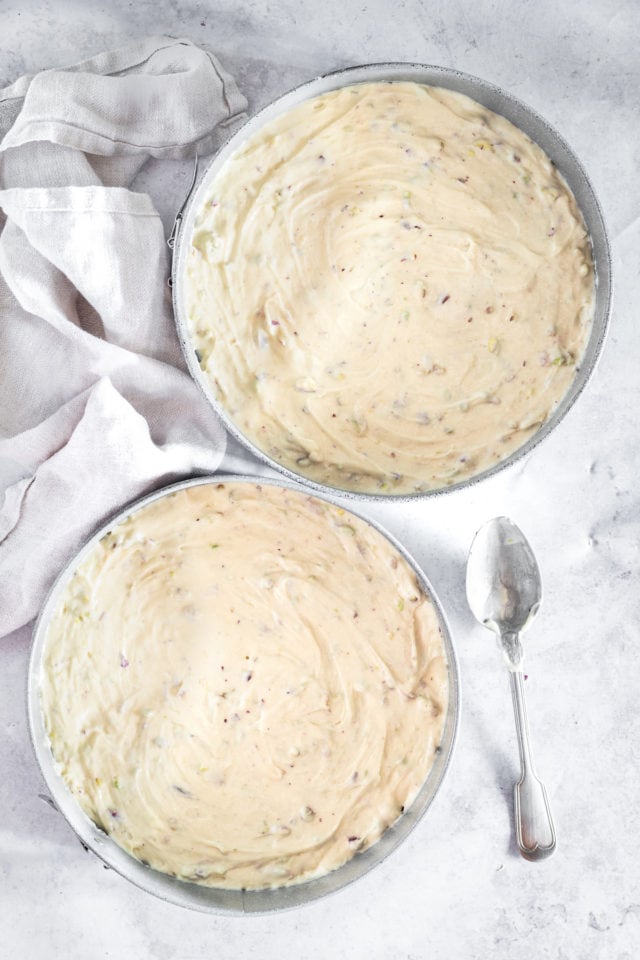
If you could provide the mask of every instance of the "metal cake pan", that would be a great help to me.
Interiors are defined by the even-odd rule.
[[[611,310],[612,297],[610,245],[600,205],[585,170],[568,144],[545,119],[513,95],[486,81],[453,69],[412,63],[379,63],[357,66],[328,74],[304,83],[266,106],[237,130],[214,157],[177,217],[170,243],[174,251],[171,277],[174,311],[178,335],[190,373],[230,433],[257,458],[286,477],[298,481],[315,490],[337,492],[346,497],[364,501],[387,500],[403,501],[441,495],[470,486],[505,469],[528,454],[549,435],[573,405],[589,380],[603,345]],[[213,392],[206,376],[200,368],[190,336],[185,306],[187,260],[196,217],[209,194],[211,185],[221,168],[243,143],[265,124],[304,101],[344,86],[375,81],[408,81],[447,88],[466,95],[496,113],[505,117],[522,130],[544,150],[572,190],[582,214],[590,237],[595,274],[595,307],[591,332],[581,361],[570,389],[540,429],[508,457],[477,475],[438,489],[407,494],[366,493],[320,484],[283,466],[258,447],[239,430]]]
[[[460,708],[460,691],[457,661],[446,618],[428,579],[404,547],[381,526],[358,513],[360,517],[387,539],[411,566],[422,588],[432,601],[439,619],[448,666],[449,699],[439,752],[423,786],[412,804],[378,841],[329,874],[293,886],[262,890],[238,890],[218,889],[176,879],[144,865],[119,846],[84,813],[59,773],[45,728],[40,699],[40,678],[49,622],[68,583],[77,567],[111,528],[138,510],[179,490],[204,484],[247,483],[283,487],[308,496],[310,491],[295,483],[252,476],[217,475],[186,480],[161,489],[131,504],[116,514],[94,534],[66,566],[51,589],[35,625],[28,674],[27,705],[31,738],[38,762],[55,808],[63,815],[85,848],[94,852],[105,864],[142,889],[168,902],[213,914],[264,914],[300,906],[339,890],[365,874],[389,855],[405,838],[425,813],[439,790],[449,764],[455,741]],[[338,499],[329,494],[313,494],[331,503],[342,506]]]

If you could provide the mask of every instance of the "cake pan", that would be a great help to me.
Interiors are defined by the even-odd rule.
[[[399,845],[425,813],[440,788],[453,751],[460,709],[459,673],[454,649],[445,615],[427,578],[415,561],[398,541],[378,524],[357,513],[364,520],[386,538],[405,559],[414,572],[421,587],[430,598],[438,616],[448,665],[449,699],[439,752],[423,786],[411,805],[378,841],[329,874],[293,886],[262,890],[238,890],[218,889],[176,879],[144,865],[119,846],[84,813],[61,777],[51,751],[40,703],[40,680],[43,656],[49,622],[68,583],[77,567],[110,529],[136,511],[179,490],[209,483],[248,483],[283,487],[308,496],[310,491],[295,483],[252,476],[217,475],[187,480],[161,489],[131,504],[115,515],[95,533],[62,571],[46,599],[35,626],[28,675],[27,703],[31,738],[37,759],[53,805],[65,818],[85,848],[92,851],[108,866],[144,890],[172,903],[209,913],[230,914],[262,914],[300,906],[339,890],[368,872]],[[326,493],[313,495],[342,507],[338,499]]]
[[[501,471],[528,454],[549,435],[573,405],[591,376],[602,348],[610,316],[612,299],[610,246],[599,202],[583,167],[567,143],[540,115],[509,93],[482,79],[448,68],[411,63],[378,63],[358,66],[323,75],[299,86],[262,109],[234,133],[209,164],[196,188],[191,190],[176,219],[169,243],[173,251],[171,283],[176,327],[189,371],[230,433],[257,458],[288,478],[296,480],[317,491],[333,490],[346,497],[364,501],[385,500],[407,500],[440,495],[470,486]],[[359,492],[320,484],[283,466],[258,447],[241,432],[213,393],[205,374],[200,368],[190,336],[186,308],[187,261],[196,217],[209,194],[212,182],[229,157],[265,124],[304,101],[344,86],[375,81],[407,81],[442,87],[464,94],[511,121],[542,148],[562,175],[573,193],[583,216],[591,242],[595,279],[595,300],[592,327],[584,353],[571,386],[552,414],[529,440],[503,460],[483,472],[447,486],[428,491],[400,494]]]

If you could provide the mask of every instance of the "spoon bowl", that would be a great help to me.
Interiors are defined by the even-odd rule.
[[[521,633],[527,628],[538,611],[542,600],[542,586],[539,568],[531,547],[519,528],[508,517],[497,517],[485,524],[476,534],[470,550],[467,568],[466,588],[469,605],[477,620],[497,633]]]

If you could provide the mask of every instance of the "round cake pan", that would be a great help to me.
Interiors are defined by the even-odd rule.
[[[178,334],[190,373],[230,433],[258,458],[287,477],[297,480],[316,490],[335,490],[347,497],[362,500],[404,500],[441,494],[466,487],[495,474],[531,452],[563,418],[584,388],[593,371],[603,344],[611,309],[611,261],[608,237],[600,206],[590,182],[581,164],[565,140],[537,113],[507,92],[481,79],[452,69],[411,63],[381,63],[358,66],[328,74],[305,83],[271,103],[246,122],[227,142],[210,163],[176,224],[179,229],[174,249],[172,280],[174,311]],[[347,85],[375,81],[408,81],[447,88],[468,96],[494,112],[505,117],[522,130],[544,150],[566,181],[573,193],[581,211],[590,237],[595,273],[595,306],[591,332],[580,364],[570,388],[554,411],[536,433],[516,451],[489,469],[457,483],[429,491],[406,494],[364,493],[326,486],[293,472],[273,459],[240,432],[213,393],[205,373],[201,370],[190,336],[185,306],[188,256],[196,218],[209,193],[213,181],[228,158],[265,124],[304,101]]]
[[[49,623],[76,568],[110,529],[141,508],[185,488],[212,483],[248,483],[283,487],[309,496],[309,491],[298,484],[248,476],[218,475],[187,480],[164,488],[128,506],[99,529],[64,569],[50,591],[35,626],[28,675],[27,705],[32,742],[41,771],[56,809],[63,815],[85,848],[94,852],[105,864],[142,889],[172,903],[210,913],[233,914],[262,914],[302,905],[339,890],[365,874],[384,859],[401,843],[428,809],[441,785],[454,747],[460,707],[459,673],[449,627],[439,602],[426,576],[401,544],[378,524],[365,517],[365,521],[385,537],[406,560],[414,572],[421,587],[430,598],[438,615],[448,666],[449,698],[440,749],[425,782],[412,804],[378,841],[329,874],[293,886],[261,890],[231,890],[208,887],[176,879],[144,865],[119,846],[85,814],[62,779],[52,754],[41,707],[40,686],[44,650]],[[328,494],[314,495],[331,503],[341,505],[337,499]]]

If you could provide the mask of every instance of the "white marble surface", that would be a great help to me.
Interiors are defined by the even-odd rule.
[[[235,74],[253,109],[305,78],[352,63],[396,59],[454,66],[497,82],[525,100],[560,128],[586,165],[603,205],[613,244],[616,303],[608,342],[596,374],[581,400],[547,442],[514,468],[477,488],[413,506],[382,505],[372,510],[421,560],[443,600],[452,625],[462,671],[464,707],[459,739],[451,769],[436,803],[402,848],[372,873],[344,892],[295,912],[263,918],[217,918],[167,905],[137,890],[84,852],[61,818],[37,797],[44,788],[28,740],[24,693],[30,631],[22,629],[0,647],[0,953],[3,957],[198,960],[202,958],[386,958],[636,960],[640,938],[640,870],[635,844],[640,774],[640,728],[637,691],[640,597],[638,578],[640,429],[640,328],[637,321],[640,205],[637,183],[640,140],[640,62],[637,55],[640,9],[633,0],[557,4],[556,0],[451,0],[446,4],[416,0],[197,2],[193,0],[91,0],[0,0],[0,84],[28,72],[69,62],[146,34],[165,32],[207,42]],[[529,637],[527,689],[540,770],[548,786],[559,833],[559,851],[547,862],[531,865],[518,857],[511,839],[511,792],[517,757],[507,680],[491,638],[473,624],[464,600],[464,561],[473,532],[487,517],[506,511],[523,527],[538,555],[545,582],[545,603]],[[149,171],[142,179],[167,219],[180,194],[187,171],[178,165]]]

